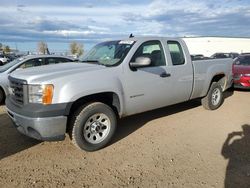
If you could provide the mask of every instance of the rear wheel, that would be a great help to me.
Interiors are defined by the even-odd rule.
[[[94,151],[102,148],[107,145],[112,138],[116,129],[116,116],[113,110],[107,105],[103,103],[97,102],[93,102],[95,103],[90,103],[82,106],[77,110],[73,116],[71,123],[72,130],[70,135],[73,143],[78,147],[83,150],[90,151]]]
[[[204,108],[208,110],[214,110],[219,108],[222,104],[224,100],[224,98],[221,86],[217,82],[213,82],[211,85],[209,90],[207,94],[201,101]]]

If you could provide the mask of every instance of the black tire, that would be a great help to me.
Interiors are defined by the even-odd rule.
[[[70,122],[71,129],[70,136],[74,145],[83,150],[88,151],[95,151],[100,149],[104,147],[109,143],[113,136],[115,132],[117,124],[117,120],[116,115],[112,109],[112,108],[105,104],[100,102],[94,102],[82,106],[74,113]],[[106,126],[107,130],[104,129],[105,127],[104,123],[100,123],[104,120],[107,121],[106,124],[110,121],[110,125]],[[98,114],[102,117],[98,121]],[[95,125],[98,123],[100,124],[99,128]],[[99,143],[92,143],[97,141]],[[97,128],[93,128],[94,125]],[[92,117],[92,122],[90,121]],[[94,133],[90,131],[94,131]],[[96,138],[96,140],[93,139]]]
[[[0,88],[0,104],[3,104],[5,99],[5,95],[3,90]]]
[[[207,94],[204,98],[201,99],[201,102],[204,108],[208,110],[215,110],[219,108],[222,104],[224,102],[224,98],[221,86],[216,82],[213,82],[211,85]]]

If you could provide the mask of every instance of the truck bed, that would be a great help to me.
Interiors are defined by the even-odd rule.
[[[230,58],[226,58],[224,59],[216,59],[198,60],[192,61],[193,66],[194,70],[194,83],[193,92],[191,96],[191,100],[192,99],[205,96],[209,87],[210,82],[211,78],[210,77],[216,72],[218,75],[225,72],[226,69],[226,75],[224,75],[228,77],[230,81],[224,84],[223,91],[232,86],[232,68],[233,60]]]

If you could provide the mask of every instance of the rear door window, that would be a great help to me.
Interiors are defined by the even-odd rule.
[[[175,65],[181,65],[185,64],[185,59],[183,51],[181,46],[179,42],[175,41],[169,41],[167,42],[171,57],[172,61],[172,64]]]

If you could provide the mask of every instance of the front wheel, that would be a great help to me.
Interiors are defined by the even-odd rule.
[[[73,143],[79,148],[83,150],[90,151],[94,151],[102,148],[107,145],[112,138],[116,129],[117,119],[116,121],[116,116],[113,110],[107,105],[103,103],[99,102],[94,102],[82,106],[77,110],[73,116],[71,123],[72,130],[70,135]]]
[[[219,108],[222,104],[224,100],[224,98],[221,86],[217,82],[213,82],[211,85],[209,90],[207,94],[201,101],[204,108],[208,110],[214,110]]]

